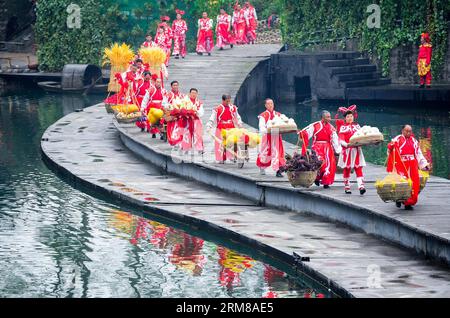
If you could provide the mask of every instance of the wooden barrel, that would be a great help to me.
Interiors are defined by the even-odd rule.
[[[77,90],[82,89],[96,81],[100,77],[102,76],[102,72],[100,68],[96,65],[84,64],[68,64],[64,66],[62,74],[61,85],[62,90]],[[101,83],[101,79],[99,82]]]

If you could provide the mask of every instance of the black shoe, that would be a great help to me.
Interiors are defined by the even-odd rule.
[[[230,44],[230,47],[233,48],[235,46],[232,44]]]
[[[160,136],[160,140],[164,140],[164,135],[161,134]]]
[[[431,88],[431,85],[427,85],[426,88],[429,89]]]
[[[366,189],[364,188],[363,188],[358,191],[360,191],[360,195],[364,195],[366,193]]]
[[[324,189],[328,189],[331,187],[328,185],[324,185],[323,187]]]
[[[424,84],[420,84],[419,87],[419,88],[423,89],[421,88],[424,88]]]
[[[156,134],[152,134],[152,138],[156,138]]]
[[[186,58],[184,57],[186,56],[182,56],[182,59]]]
[[[222,52],[223,48],[224,47],[220,47],[219,51],[220,49]]]
[[[401,202],[397,202],[395,203],[397,208],[401,208]]]
[[[179,55],[177,55],[176,54],[175,59],[179,59]]]
[[[314,183],[316,186],[320,186],[320,181],[316,180],[315,179]]]
[[[208,56],[211,56],[211,53],[208,53]]]
[[[278,170],[276,173],[276,177],[283,177],[282,173]]]
[[[405,205],[405,210],[413,210],[413,206],[409,205],[407,205],[406,207]]]
[[[145,128],[141,128],[141,132],[144,132]]]
[[[201,56],[202,55],[204,54],[201,52],[197,52],[197,54]]]
[[[345,194],[351,194],[353,193],[349,190],[345,190]]]

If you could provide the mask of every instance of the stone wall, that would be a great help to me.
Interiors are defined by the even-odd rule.
[[[414,44],[406,44],[393,49],[390,55],[390,75],[388,76],[392,81],[393,84],[417,84],[419,80],[417,73],[416,62],[418,51],[418,45]],[[316,45],[305,50],[306,53],[311,53],[329,51],[358,51],[360,50],[357,39],[351,39],[341,43],[331,43]],[[450,31],[449,29],[447,45],[448,45],[446,58],[444,64],[444,69],[442,74],[442,78],[437,82],[441,83],[450,83]],[[375,58],[371,58],[371,61],[380,71],[382,66],[379,60]]]
[[[16,0],[12,1],[8,0],[0,0],[0,41],[6,41],[6,29],[9,19],[14,16],[18,17],[18,27],[19,29],[23,27],[30,22],[31,18],[30,14],[31,6],[31,2],[28,0]]]
[[[236,105],[245,105],[250,102],[256,101],[260,101],[270,96],[270,86],[271,88],[270,78],[269,74],[270,70],[271,59],[266,59],[266,60],[259,62],[257,66],[250,72],[244,81],[236,95],[235,102]]]

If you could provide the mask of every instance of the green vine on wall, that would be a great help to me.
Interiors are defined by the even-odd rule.
[[[41,70],[54,71],[61,70],[64,65],[69,63],[88,64],[100,64],[103,49],[108,40],[105,27],[106,23],[99,8],[101,6],[99,1],[91,0],[78,0],[77,3],[81,9],[81,28],[69,28],[67,24],[67,7],[73,2],[70,0],[43,0],[37,2],[37,20],[35,26],[36,41],[38,46],[38,58]]]
[[[420,36],[421,32],[429,32],[432,38],[433,50],[433,60],[432,65],[434,78],[440,78],[443,70],[448,46],[447,42],[449,25],[450,2],[446,0],[344,0],[337,1],[329,0],[304,0],[300,2],[296,0],[277,0],[278,7],[281,13],[282,23],[282,32],[286,43],[291,47],[301,50],[319,43],[339,42],[344,43],[346,39],[353,38],[359,39],[360,48],[381,61],[383,74],[389,75],[390,53],[392,49],[401,45],[412,44],[419,45]],[[366,12],[367,7],[374,3],[381,7],[381,28],[368,28],[366,23],[367,17],[371,14]]]

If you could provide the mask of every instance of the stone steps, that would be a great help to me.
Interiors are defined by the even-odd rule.
[[[376,86],[387,85],[391,83],[391,80],[386,78],[376,78],[372,79],[356,80],[348,81],[344,82],[345,88],[365,87],[366,86]]]
[[[323,60],[322,59],[321,64],[326,67],[341,67],[348,66],[361,65],[365,65],[370,64],[370,62],[368,58],[356,58],[354,59],[345,59],[327,60]]]

